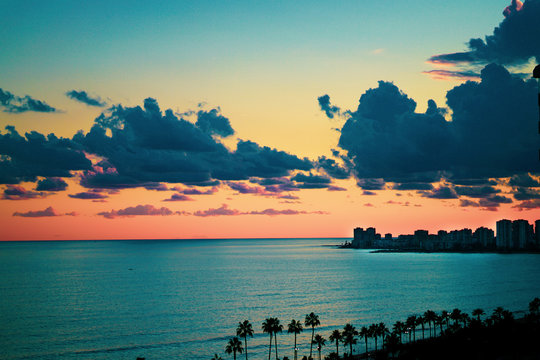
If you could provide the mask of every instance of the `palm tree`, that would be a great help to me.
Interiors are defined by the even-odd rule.
[[[295,360],[296,360],[297,344],[297,334],[301,333],[303,330],[302,323],[293,319],[292,319],[290,323],[288,325],[288,333],[294,333],[294,342]]]
[[[252,326],[252,324],[247,320],[242,321],[244,322],[239,322],[236,332],[237,336],[243,337],[244,339],[244,347],[246,358],[246,360],[248,360],[248,355],[247,338],[248,336],[253,337],[253,333],[254,333]]]
[[[415,341],[415,328],[416,330],[417,317],[414,315],[412,315],[408,317],[406,321],[406,326],[408,327],[409,331],[409,343],[411,340],[411,334],[414,335],[414,340],[412,341]]]
[[[493,312],[493,318],[499,322],[502,320],[505,309],[501,307],[497,307]]]
[[[374,339],[375,343],[375,351],[377,351],[377,346],[378,332],[378,328],[377,324],[374,323],[370,325],[368,329],[371,335]]]
[[[281,333],[283,329],[283,326],[280,322],[278,318],[274,318],[273,326],[272,328],[274,335],[275,350],[276,356],[276,360],[278,360],[278,356],[277,339],[277,333]]]
[[[472,310],[472,315],[477,317],[477,321],[480,322],[481,322],[480,316],[485,314],[484,310],[480,308],[479,308]]]
[[[393,326],[393,330],[399,337],[400,342],[402,343],[402,335],[406,326],[403,322],[399,321],[397,321]]]
[[[450,319],[454,320],[454,324],[457,324],[458,322],[461,318],[461,310],[460,310],[456,308],[455,309],[454,308],[450,314]]]
[[[313,344],[317,344],[317,348],[319,353],[319,360],[321,360],[321,354],[322,346],[324,346],[326,341],[326,339],[320,335],[318,334],[314,336]]]
[[[400,343],[400,340],[396,332],[392,332],[389,336],[387,336],[385,340],[386,346],[388,350],[392,354],[392,358],[394,358],[394,354],[398,348]]]
[[[380,337],[381,335],[382,343],[382,347],[384,351],[385,342],[386,335],[389,334],[389,331],[385,324],[382,322],[377,325],[377,332]]]
[[[233,356],[234,360],[236,360],[236,353],[242,353],[242,346],[241,341],[237,338],[239,337],[235,337],[231,339],[230,339],[225,349],[225,353],[229,354],[233,353]]]
[[[337,329],[333,331],[329,337],[329,339],[331,342],[335,342],[336,346],[336,353],[339,358],[339,341],[341,341],[342,337],[342,333]]]
[[[446,322],[446,326],[448,330],[449,322],[449,314],[446,310],[442,310],[444,311],[441,311],[441,318]]]
[[[432,336],[431,329],[431,323],[434,321],[436,314],[435,312],[431,310],[427,310],[424,314],[424,317],[427,322],[428,322],[430,338]]]
[[[420,325],[422,329],[422,338],[424,341],[425,337],[425,322],[424,317],[420,315],[416,319],[416,324],[417,326]]]
[[[215,354],[213,358],[210,360],[222,360],[222,358],[216,354]]]
[[[368,338],[370,337],[370,333],[368,328],[365,326],[363,326],[360,331],[359,334],[360,337],[365,339],[365,348],[366,350],[365,352],[367,355],[368,351]]]
[[[467,327],[467,323],[471,322],[470,321],[470,316],[466,313],[462,313],[460,318],[461,319],[459,320],[463,322],[463,326],[464,328]]]
[[[320,325],[319,317],[313,312],[309,313],[311,314],[306,315],[305,320],[305,326],[307,327],[311,326],[312,328],[312,337],[310,347],[310,357],[312,357],[312,350],[314,335],[314,328],[319,325]]]
[[[437,326],[438,325],[439,325],[440,331],[440,336],[442,336],[443,332],[443,328],[444,320],[442,316],[436,316],[435,322]]]
[[[350,347],[350,355],[352,355],[352,345],[356,344],[357,342],[356,336],[358,335],[358,331],[349,323],[348,323],[344,326],[343,333],[343,341],[344,345],[349,345]]]
[[[269,352],[268,360],[270,360],[271,352],[271,346],[273,334],[274,318],[268,318],[264,320],[262,324],[262,329],[264,333],[268,333],[270,335]]]

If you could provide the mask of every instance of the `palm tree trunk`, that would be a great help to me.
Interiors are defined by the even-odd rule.
[[[422,326],[422,338],[424,341],[425,337],[425,329],[423,325]]]
[[[312,335],[310,347],[310,357],[312,357],[312,348],[313,344],[314,332],[314,326],[312,326]]]
[[[272,337],[272,333],[270,333],[270,340],[269,349],[269,353],[268,360],[270,360],[271,355],[271,351],[272,347],[271,349]]]
[[[368,351],[368,339],[366,335],[365,337],[365,344],[366,352],[365,352],[367,355]]]
[[[248,360],[248,354],[247,339],[247,334],[245,337],[245,352],[246,360]]]
[[[276,350],[275,352],[276,356],[276,360],[278,360],[278,355],[277,340],[277,333],[275,333],[274,336],[275,350]]]
[[[338,346],[339,344],[337,338],[336,341],[336,353],[339,358],[339,346]]]
[[[296,347],[297,349],[297,334],[295,331],[294,336],[294,351],[295,357],[294,359],[296,360],[296,356],[297,352]]]
[[[348,345],[350,345],[350,356],[352,356],[352,342]]]
[[[375,351],[377,351],[377,337],[375,334],[374,338],[375,342]]]
[[[233,356],[234,360],[236,360],[236,351],[233,351]]]
[[[321,350],[319,345],[319,352],[318,350],[319,354],[319,360],[321,360]]]

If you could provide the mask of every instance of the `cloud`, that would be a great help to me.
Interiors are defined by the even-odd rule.
[[[413,190],[432,190],[434,186],[430,183],[423,183],[411,182],[409,183],[400,183],[396,184],[391,188],[394,190],[406,191]]]
[[[530,188],[522,187],[518,187],[514,193],[513,195],[516,200],[527,200],[540,199],[540,188],[539,190]]]
[[[540,187],[540,182],[536,179],[532,177],[529,173],[524,173],[522,174],[517,174],[513,176],[512,177],[509,181],[509,185],[511,186],[518,187]]]
[[[38,181],[37,184],[36,190],[39,191],[63,191],[67,188],[68,184],[62,179],[60,178],[52,177],[50,178],[46,178]]]
[[[474,186],[456,186],[454,189],[457,194],[461,196],[465,196],[475,198],[486,198],[501,192],[501,191],[491,186],[482,186],[478,187]]]
[[[7,200],[25,200],[45,197],[49,194],[45,193],[28,190],[21,186],[17,185],[8,185],[4,190],[3,194],[2,199]]]
[[[195,188],[179,189],[176,190],[186,195],[211,195],[217,192],[218,190],[216,187],[209,189],[203,191]]]
[[[113,210],[106,212],[101,212],[97,214],[104,217],[108,219],[113,219],[119,217],[149,216],[169,216],[174,214],[171,210],[165,207],[157,208],[152,205],[138,205],[134,207],[128,207],[124,209],[117,210]]]
[[[41,217],[47,217],[62,216],[56,212],[52,207],[48,207],[48,208],[42,210],[23,212],[14,212],[12,216],[27,217],[34,217],[32,218]]]
[[[100,107],[104,107],[108,104],[106,102],[102,100],[98,97],[92,97],[85,91],[80,90],[82,91],[71,90],[71,91],[66,92],[66,96],[72,99],[83,103],[90,106]]]
[[[436,69],[434,70],[424,71],[421,73],[428,75],[435,80],[473,80],[475,81],[480,79],[480,74],[474,71],[470,70],[452,70]]]
[[[205,111],[201,110],[197,112],[197,121],[195,125],[201,129],[205,133],[218,135],[223,137],[227,137],[233,135],[234,131],[230,124],[229,119],[225,117],[220,114],[218,109],[213,109],[209,111]]]
[[[220,216],[228,216],[251,215],[265,215],[269,216],[286,215],[318,214],[320,215],[324,215],[329,213],[322,211],[311,211],[313,212],[295,210],[291,209],[287,209],[279,210],[270,208],[259,211],[253,211],[243,212],[239,210],[229,208],[227,204],[222,204],[222,206],[218,208],[211,208],[207,210],[203,210],[197,211],[192,214],[195,216],[203,217]]]
[[[267,195],[268,193],[264,188],[260,187],[256,187],[250,186],[244,183],[236,182],[228,182],[227,185],[232,189],[242,194],[250,194],[263,195]]]
[[[458,197],[455,190],[453,188],[445,186],[441,186],[439,187],[434,189],[430,191],[419,191],[420,195],[424,197],[435,199],[457,199]]]
[[[318,102],[321,109],[325,113],[328,118],[333,119],[335,115],[336,116],[340,116],[341,115],[341,111],[339,107],[331,105],[330,103],[330,99],[329,95],[326,94],[319,97],[318,98]]]
[[[231,216],[240,215],[242,214],[239,210],[231,209],[226,204],[222,204],[222,206],[218,208],[212,208],[205,210],[200,210],[193,213],[194,216],[202,217],[221,216]]]
[[[479,63],[484,64],[492,62],[509,65],[526,63],[530,58],[535,58],[536,62],[540,62],[540,44],[536,39],[540,38],[540,29],[538,26],[538,20],[540,17],[540,1],[536,0],[527,0],[522,5],[520,1],[513,0],[511,5],[506,8],[503,13],[505,17],[499,25],[493,30],[493,34],[485,37],[485,39],[475,38],[469,40],[467,45],[469,50],[462,52],[443,54],[432,56],[429,61],[436,64],[456,64]]]
[[[21,113],[30,111],[35,112],[55,112],[58,110],[43,101],[37,100],[27,95],[23,97],[16,96],[10,92],[0,88],[0,109],[5,112],[12,113]]]
[[[532,199],[534,200],[529,200],[520,202],[520,203],[513,206],[513,208],[516,208],[521,211],[524,210],[530,210],[540,208],[540,199]]]
[[[339,147],[345,151],[353,174],[357,180],[358,186],[366,190],[384,189],[386,182],[394,182],[396,189],[411,187],[424,183],[435,183],[443,180],[451,184],[488,185],[493,183],[492,179],[508,177],[529,172],[534,175],[540,173],[540,164],[537,158],[540,139],[533,130],[537,125],[536,83],[530,80],[525,81],[512,75],[502,66],[491,64],[482,69],[480,82],[469,81],[448,91],[447,102],[451,115],[451,121],[445,120],[446,110],[440,108],[430,99],[426,113],[415,113],[416,103],[392,83],[380,81],[377,88],[367,90],[360,98],[357,110],[348,112],[348,118],[340,132]],[[423,195],[440,196],[443,194],[427,192]],[[452,199],[458,196],[447,193]]]
[[[162,201],[193,201],[193,199],[186,195],[182,194],[174,194],[169,198]]]
[[[29,132],[22,136],[11,126],[6,126],[7,134],[0,133],[0,183],[7,184],[16,184],[22,181],[36,181],[37,176],[50,177],[71,177],[74,170],[85,170],[91,168],[91,162],[86,157],[81,146],[68,139],[60,138],[53,134],[45,136],[35,131]]]
[[[88,200],[93,200],[104,199],[108,198],[108,195],[95,191],[90,191],[86,192],[81,192],[74,194],[70,194],[68,195],[70,198]]]
[[[319,175],[307,174],[309,175],[299,173],[290,179],[297,183],[297,188],[309,189],[329,188],[331,181],[329,177]]]
[[[116,188],[144,186],[150,183],[182,183],[187,185],[214,186],[221,180],[227,181],[246,180],[252,177],[268,178],[286,176],[293,170],[309,170],[313,167],[309,159],[302,159],[290,154],[246,140],[239,140],[234,151],[230,151],[216,138],[210,134],[226,135],[228,120],[214,111],[198,113],[199,126],[176,116],[171,110],[161,111],[156,100],[149,98],[144,101],[144,107],[125,108],[119,105],[112,107],[100,115],[89,132],[85,134],[81,132],[74,136],[73,140],[85,148],[87,152],[95,154],[106,159],[109,166],[101,171],[88,171],[82,176],[81,185],[88,187]]]
[[[316,167],[324,170],[327,174],[333,178],[340,179],[345,179],[349,178],[351,174],[349,169],[343,166],[341,166],[333,159],[328,158],[324,156],[321,156],[316,163]]]
[[[329,186],[327,189],[327,191],[347,191],[347,189],[342,187],[336,186]]]
[[[362,195],[371,196],[377,195],[377,193],[373,191],[365,190],[362,193]]]

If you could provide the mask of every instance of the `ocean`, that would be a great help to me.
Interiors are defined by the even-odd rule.
[[[358,328],[383,321],[388,327],[412,314],[458,308],[469,313],[476,308],[483,308],[488,315],[497,305],[513,311],[526,310],[529,302],[540,295],[540,254],[460,254],[374,253],[364,250],[340,249],[330,246],[342,243],[345,239],[231,239],[223,240],[76,241],[38,242],[0,242],[0,358],[5,359],[145,359],[210,359],[216,353],[226,359],[233,359],[223,351],[229,338],[234,336],[238,322],[248,319],[253,325],[255,336],[247,341],[250,359],[265,359],[268,355],[269,336],[262,333],[261,324],[266,317],[278,317],[284,326],[284,333],[278,335],[279,356],[293,358],[293,337],[286,330],[291,319],[304,320],[306,314],[316,312],[322,324],[315,330],[327,339],[332,330],[351,323]],[[304,331],[298,338],[300,357],[309,354],[310,331]],[[335,346],[328,341],[322,356],[336,350]],[[354,352],[363,351],[363,341],[359,341]]]

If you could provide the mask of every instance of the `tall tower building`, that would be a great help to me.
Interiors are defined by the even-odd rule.
[[[496,245],[498,249],[506,249],[511,248],[512,238],[512,221],[505,219],[496,222]]]

